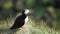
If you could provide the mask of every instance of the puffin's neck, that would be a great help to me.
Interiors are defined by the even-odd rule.
[[[26,14],[22,14],[22,16],[28,16]]]
[[[24,19],[28,16],[26,14],[22,14],[22,16]]]

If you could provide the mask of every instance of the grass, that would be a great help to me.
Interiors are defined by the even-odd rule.
[[[28,23],[24,24],[27,25],[27,29],[23,29],[13,30],[9,30],[9,29],[13,24],[15,19],[11,18],[7,20],[8,21],[2,20],[0,22],[0,34],[60,34],[60,31],[57,31],[48,27],[47,26],[43,21],[42,19],[40,22],[36,22],[32,19],[30,17]]]

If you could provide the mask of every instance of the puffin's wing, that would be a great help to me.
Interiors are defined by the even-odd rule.
[[[14,23],[12,27],[10,28],[12,29],[16,29],[22,27],[24,25],[24,21],[19,23]]]
[[[12,27],[11,28],[11,29],[15,29],[23,26],[25,21],[22,19],[22,16],[19,16],[15,21]]]

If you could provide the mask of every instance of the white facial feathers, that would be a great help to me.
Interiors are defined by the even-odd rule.
[[[24,13],[27,14],[31,11],[27,9],[26,8]]]

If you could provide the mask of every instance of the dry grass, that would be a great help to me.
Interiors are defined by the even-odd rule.
[[[4,20],[0,21],[0,34],[60,34],[60,31],[56,31],[53,29],[48,28],[46,24],[42,22],[44,21],[42,19],[40,22],[36,22],[32,19],[30,18],[28,22],[29,23],[24,24],[27,25],[27,29],[21,29],[21,28],[17,30],[9,30],[9,29],[13,24],[15,19],[10,18],[12,19],[6,21]]]

